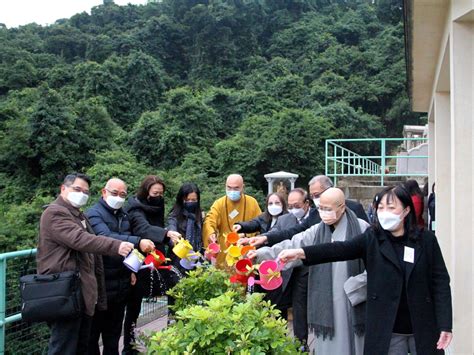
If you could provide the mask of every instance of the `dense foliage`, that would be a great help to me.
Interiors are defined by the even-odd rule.
[[[228,354],[251,355],[276,354],[298,354],[298,341],[287,334],[286,321],[279,317],[279,311],[274,309],[268,301],[262,301],[264,294],[251,294],[243,302],[240,296],[231,290],[221,295],[204,302],[204,304],[191,306],[177,312],[177,323],[151,336],[146,342],[146,354]]]
[[[168,183],[167,201],[171,201],[182,181],[194,181],[202,188],[204,208],[222,193],[224,175],[239,171],[246,179],[247,190],[262,198],[266,183],[262,175],[279,169],[300,174],[299,184],[304,185],[312,174],[323,173],[325,138],[400,136],[403,123],[417,124],[421,118],[410,113],[405,88],[404,42],[400,0],[192,0],[165,0],[141,6],[117,6],[111,0],[92,9],[91,14],[81,13],[46,27],[33,24],[10,29],[0,26],[0,250],[11,250],[34,245],[41,206],[54,198],[63,175],[74,170],[90,173],[94,179],[94,193],[109,177],[118,176],[129,182],[131,193],[146,173],[162,174]]]
[[[187,277],[181,279],[179,283],[166,293],[174,298],[174,304],[169,306],[173,311],[177,312],[194,305],[202,305],[205,301],[218,296],[230,290],[237,292],[235,298],[237,299],[239,295],[243,296],[245,292],[244,287],[239,283],[231,283],[229,279],[229,275],[226,271],[211,267],[200,267],[188,272]]]

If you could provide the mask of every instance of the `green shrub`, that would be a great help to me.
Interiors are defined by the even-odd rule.
[[[188,272],[188,277],[183,279],[174,287],[168,291],[168,295],[172,296],[175,300],[175,304],[168,306],[175,312],[180,311],[192,305],[202,305],[206,301],[221,295],[230,289],[234,290],[243,297],[245,290],[243,286],[239,284],[234,284],[229,281],[229,274],[222,270],[217,269],[213,266],[208,267],[201,267]]]
[[[220,296],[204,302],[206,305],[196,305],[177,311],[177,323],[170,327],[153,335],[145,340],[146,354],[168,354],[172,355],[185,354],[238,354],[242,355],[273,354],[298,354],[299,341],[288,336],[286,321],[279,317],[279,312],[267,301],[263,301],[264,294],[256,294],[248,295],[245,302],[239,302],[240,296],[238,292],[228,291]]]

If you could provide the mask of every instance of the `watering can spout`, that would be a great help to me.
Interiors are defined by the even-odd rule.
[[[143,265],[139,268],[140,270],[145,269],[152,269],[154,268],[154,264],[152,263],[148,264],[145,264]]]

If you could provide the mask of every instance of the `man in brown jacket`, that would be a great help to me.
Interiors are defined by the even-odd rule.
[[[98,308],[106,307],[102,260],[94,254],[115,255],[126,256],[134,247],[132,243],[124,242],[103,236],[95,235],[88,221],[80,209],[87,202],[89,194],[90,180],[86,175],[76,173],[66,176],[63,182],[60,194],[56,200],[46,208],[41,217],[39,241],[37,255],[37,268],[39,274],[48,274],[71,270],[75,270],[78,264],[80,274],[84,308],[82,316],[75,319],[59,320],[49,323],[51,331],[48,354],[83,354],[87,352],[91,323],[96,304]]]

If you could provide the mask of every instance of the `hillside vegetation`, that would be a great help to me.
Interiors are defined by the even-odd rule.
[[[261,199],[266,189],[265,173],[282,170],[298,173],[301,186],[314,174],[324,173],[324,141],[328,138],[399,136],[404,123],[419,124],[423,119],[410,112],[407,97],[401,0],[292,0],[165,0],[143,6],[116,6],[113,2],[93,8],[91,14],[82,13],[45,27],[33,24],[10,29],[0,26],[0,250],[15,250],[35,245],[38,221],[42,206],[53,199],[64,175],[72,171],[86,172],[93,178],[93,197],[97,200],[99,189],[108,178],[118,176],[128,182],[132,193],[146,173],[161,174],[167,182],[167,200],[170,204],[180,184],[185,181],[196,181],[203,192],[203,205],[207,209],[215,197],[223,193],[223,179],[227,173],[238,172],[245,177],[247,190]]]

